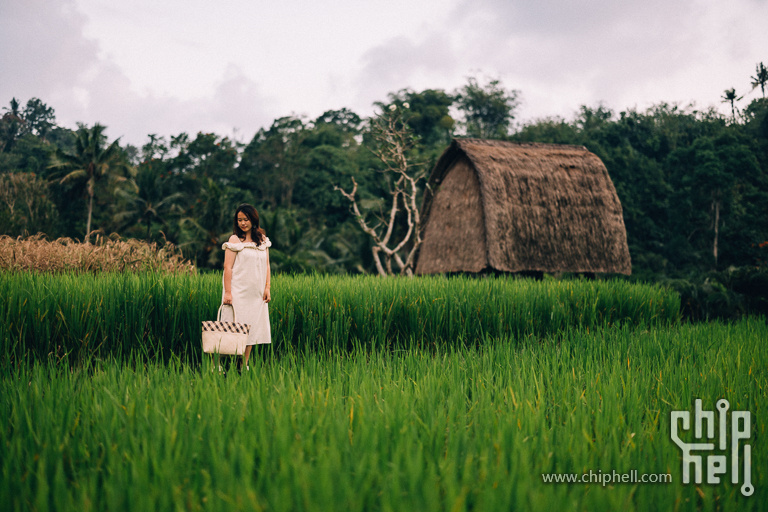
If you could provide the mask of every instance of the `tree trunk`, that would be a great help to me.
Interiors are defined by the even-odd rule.
[[[714,234],[713,253],[715,265],[715,268],[717,268],[718,260],[718,249],[719,227],[720,203],[719,199],[713,202],[714,218]]]
[[[378,246],[374,246],[372,249],[373,258],[379,275],[383,276],[387,276],[387,273],[382,265],[379,254],[381,250]]]
[[[89,193],[88,211],[87,220],[86,231],[85,242],[87,243],[89,240],[91,229],[92,214],[93,206],[93,193]]]
[[[421,241],[420,234],[421,224],[416,199],[418,192],[417,182],[424,177],[423,172],[416,170],[424,164],[410,164],[406,154],[413,146],[413,138],[402,117],[402,113],[391,107],[374,121],[373,136],[382,146],[372,151],[387,168],[383,171],[391,174],[391,202],[388,219],[381,218],[379,225],[369,226],[359,209],[356,199],[358,185],[353,176],[353,189],[348,193],[337,185],[333,186],[350,202],[352,212],[362,230],[372,238],[373,243],[372,252],[377,271],[381,276],[394,275],[392,259],[399,268],[399,274],[412,276],[413,257]],[[406,212],[407,231],[393,248],[389,246],[400,210]],[[404,261],[400,253],[412,239],[413,246]],[[400,209],[398,202],[402,196],[403,210]],[[382,266],[381,257],[382,253],[385,259]]]

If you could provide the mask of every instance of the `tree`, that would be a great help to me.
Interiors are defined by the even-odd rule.
[[[225,189],[214,180],[208,177],[202,177],[193,203],[189,205],[189,212],[195,215],[183,218],[180,222],[181,229],[187,232],[184,237],[187,241],[183,245],[184,254],[194,254],[195,265],[213,268],[220,267],[223,260],[223,252],[220,248],[222,243],[229,237],[223,233],[232,228],[232,202]]]
[[[765,200],[753,202],[759,195],[761,174],[759,164],[750,148],[741,142],[731,130],[721,132],[717,137],[705,136],[699,137],[689,146],[679,148],[671,153],[667,162],[673,174],[670,178],[674,190],[669,209],[671,238],[676,233],[686,235],[690,246],[686,251],[686,256],[694,262],[700,258],[700,266],[715,268],[721,265],[723,256],[727,255],[728,264],[738,264],[738,258],[733,254],[747,249],[734,247],[735,243],[723,244],[723,229],[729,240],[738,240],[745,246],[749,244],[738,232],[753,232],[753,228],[766,223],[755,219],[760,218],[752,213]],[[707,252],[711,257],[699,257]]]
[[[514,111],[519,103],[517,90],[506,90],[497,79],[490,80],[485,86],[481,86],[475,77],[470,77],[467,84],[456,93],[457,105],[464,117],[463,125],[468,136],[480,138],[504,138],[508,136],[511,123],[514,118]]]
[[[550,117],[548,118],[538,119],[522,126],[512,137],[513,140],[521,142],[555,143],[556,144],[576,144],[579,137],[576,127],[564,119],[557,117]]]
[[[754,100],[744,109],[743,116],[746,132],[754,141],[763,157],[762,160],[768,164],[768,98],[759,98]],[[768,172],[765,177],[768,178]]]
[[[24,125],[24,120],[19,109],[20,104],[16,98],[11,98],[10,107],[2,107],[6,112],[0,119],[0,151],[8,152],[11,151],[17,139],[21,136]]]
[[[151,241],[151,229],[153,222],[166,226],[168,216],[172,215],[175,211],[180,210],[178,203],[184,195],[180,192],[166,193],[161,174],[149,162],[141,165],[137,172],[133,190],[118,189],[117,193],[125,202],[121,210],[115,216],[115,220],[121,227],[125,227],[137,224],[143,224],[146,228],[145,238]]]
[[[243,152],[239,170],[250,182],[256,193],[274,208],[278,206],[289,207],[293,204],[293,194],[305,164],[307,149],[304,143],[308,133],[307,127],[301,118],[291,117],[283,117],[274,121],[268,130],[260,129]]]
[[[594,108],[583,105],[580,107],[579,112],[575,120],[576,125],[584,135],[589,136],[594,132],[602,131],[605,127],[609,125],[614,116],[614,112],[610,109],[601,104]]]
[[[741,100],[744,96],[738,97],[734,88],[725,90],[725,95],[721,98],[723,103],[730,103],[732,112],[732,121],[734,122],[736,121],[735,112],[735,102]]]
[[[104,132],[106,127],[97,123],[90,129],[81,124],[76,133],[76,145],[74,154],[66,153],[60,150],[54,153],[51,167],[68,173],[59,180],[61,184],[73,182],[83,187],[87,202],[87,217],[85,237],[85,241],[89,241],[93,212],[93,202],[99,184],[125,180],[124,175],[128,173],[130,168],[120,151],[119,138],[107,146]]]
[[[48,106],[37,98],[31,98],[26,105],[23,114],[26,132],[37,136],[45,141],[48,134],[55,125],[55,116],[54,109]]]
[[[333,188],[339,191],[350,203],[351,210],[361,229],[371,237],[373,243],[372,252],[375,265],[380,276],[393,275],[392,260],[398,265],[400,274],[412,275],[415,255],[421,243],[421,221],[416,199],[419,193],[418,182],[425,177],[425,170],[423,165],[411,162],[409,153],[413,148],[416,142],[413,132],[407,124],[402,107],[392,104],[371,122],[371,135],[373,142],[373,152],[384,165],[383,173],[389,178],[391,200],[389,212],[385,218],[382,214],[377,224],[372,226],[361,211],[356,197],[358,186],[356,180],[352,177],[353,188],[349,193],[337,185]],[[407,231],[395,245],[391,247],[401,203],[406,215]],[[384,254],[385,262],[383,266],[380,254]]]
[[[752,81],[753,90],[759,86],[761,90],[763,98],[765,98],[765,86],[768,81],[768,68],[766,68],[762,62],[761,62],[756,65],[756,72],[755,76],[751,77]]]
[[[313,212],[322,212],[321,216],[309,214],[313,219],[314,227],[325,226],[333,227],[348,220],[347,206],[345,199],[334,192],[333,186],[347,179],[355,174],[356,167],[349,157],[348,152],[340,148],[327,145],[322,145],[311,149],[307,156],[304,171],[297,182],[294,194],[295,202],[303,209]]]
[[[51,227],[52,222],[55,217],[55,207],[50,200],[48,182],[32,173],[22,172],[0,174],[0,234],[16,236],[32,232],[41,232]]]
[[[55,117],[54,110],[37,98],[30,98],[22,112],[19,101],[13,97],[9,106],[2,109],[7,111],[0,120],[0,150],[11,151],[17,140],[29,134],[39,137],[45,141],[48,134],[55,125]]]
[[[314,121],[314,126],[311,133],[306,134],[306,142],[311,147],[315,147],[321,145],[329,145],[346,148],[353,147],[357,144],[355,139],[360,133],[362,121],[358,115],[349,109],[343,108],[339,110],[330,110],[325,112]]]
[[[159,137],[155,134],[148,134],[149,142],[142,146],[141,151],[141,157],[143,162],[149,162],[156,159],[161,161],[168,155],[169,149],[165,137]]]
[[[313,218],[304,210],[294,208],[288,209],[278,208],[260,212],[261,225],[267,232],[272,244],[270,251],[270,263],[274,272],[322,272],[339,273],[348,270],[363,270],[354,267],[346,268],[355,258],[356,234],[341,226],[333,229],[319,228],[313,225]]]
[[[456,98],[439,89],[428,89],[418,93],[408,89],[404,89],[396,93],[389,93],[390,104],[394,104],[408,111],[407,123],[419,139],[420,145],[431,146],[440,145],[440,152],[444,145],[450,142],[450,138],[455,124],[454,120],[450,115],[449,110]],[[388,108],[387,104],[375,103],[380,109]]]
[[[200,178],[206,177],[225,182],[234,180],[233,172],[239,156],[236,145],[228,137],[220,137],[213,133],[198,133],[194,140],[186,144],[183,154],[179,154],[176,160],[184,160],[186,164],[184,171],[193,173]],[[172,139],[171,147],[175,145],[175,139]]]

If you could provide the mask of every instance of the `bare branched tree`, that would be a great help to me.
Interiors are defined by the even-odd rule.
[[[400,275],[413,275],[414,259],[421,242],[421,220],[417,200],[419,189],[419,183],[425,176],[425,164],[410,161],[410,151],[416,143],[416,138],[404,118],[404,109],[409,108],[406,102],[403,106],[392,104],[371,121],[371,134],[374,142],[373,152],[384,165],[382,171],[390,176],[390,205],[388,213],[382,211],[377,217],[375,224],[371,224],[364,213],[360,210],[357,199],[358,184],[352,177],[353,187],[349,193],[338,186],[334,186],[350,203],[350,208],[362,230],[373,240],[372,254],[378,273],[383,276],[394,275],[393,260]],[[398,242],[392,239],[401,210],[405,212],[407,227],[407,231]]]

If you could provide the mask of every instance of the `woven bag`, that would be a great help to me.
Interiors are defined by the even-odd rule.
[[[232,308],[233,322],[221,321],[222,308],[226,306],[223,304],[219,307],[217,321],[202,321],[202,345],[204,353],[208,353],[226,355],[240,355],[244,354],[247,344],[248,335],[250,330],[250,325],[236,322],[234,308],[230,305],[226,305]]]

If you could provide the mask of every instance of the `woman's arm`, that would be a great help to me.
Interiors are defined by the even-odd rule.
[[[224,285],[224,291],[223,304],[232,304],[232,290],[231,286],[232,282],[232,270],[236,255],[234,251],[228,249],[225,250],[224,271],[223,281]],[[238,243],[241,241],[233,234],[229,241],[231,243]]]
[[[270,302],[271,298],[270,284],[271,280],[271,272],[269,260],[269,252],[266,248],[267,258],[266,281],[265,289],[264,292],[263,299],[266,303]]]

